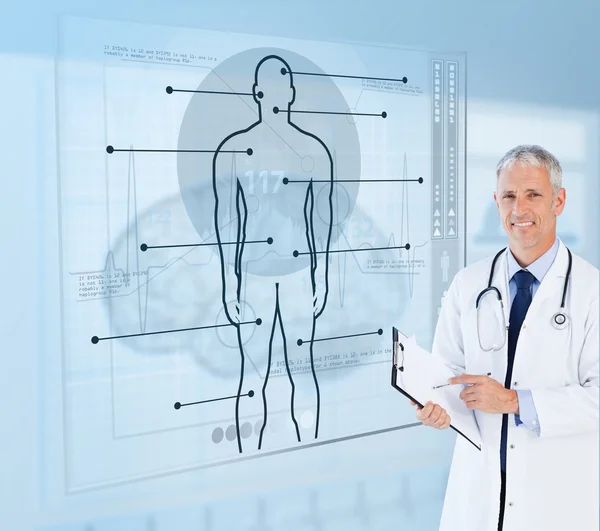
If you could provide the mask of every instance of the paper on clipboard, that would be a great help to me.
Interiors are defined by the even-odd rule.
[[[393,327],[392,332],[393,338],[392,385],[399,391],[421,407],[428,401],[438,404],[446,410],[451,420],[451,428],[471,442],[475,447],[481,450],[482,443],[479,428],[473,411],[468,409],[459,397],[464,385],[450,385],[435,389],[436,386],[445,384],[454,374],[441,360],[425,350],[417,344],[415,336],[409,338]]]

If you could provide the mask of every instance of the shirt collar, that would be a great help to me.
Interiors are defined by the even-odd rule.
[[[537,281],[541,283],[544,277],[547,273],[553,262],[557,254],[559,245],[559,240],[557,237],[551,248],[526,268],[522,268],[518,263],[510,250],[507,254],[508,266],[508,275],[509,281],[512,279],[515,273],[522,269],[526,270],[533,274]]]

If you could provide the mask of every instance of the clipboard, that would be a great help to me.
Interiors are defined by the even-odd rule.
[[[400,386],[398,379],[398,372],[402,373],[405,369],[404,364],[404,357],[405,349],[404,340],[401,340],[398,328],[392,327],[392,360],[391,383],[392,387],[420,407],[424,407],[424,404]],[[481,443],[476,442],[455,425],[451,422],[450,428],[463,437],[476,448],[481,451],[482,447]],[[469,411],[473,418],[475,425],[477,425],[475,417],[473,412]],[[451,418],[452,420],[452,414],[450,413]]]

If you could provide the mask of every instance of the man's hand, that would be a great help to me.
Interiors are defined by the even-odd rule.
[[[482,411],[488,413],[497,413],[501,414],[510,413],[515,414],[519,413],[518,397],[515,390],[506,389],[501,383],[487,376],[463,374],[463,375],[448,379],[448,384],[464,384],[468,385],[460,392],[460,397],[469,409]]]
[[[417,418],[422,421],[424,425],[433,427],[437,429],[445,429],[450,426],[451,420],[447,412],[440,406],[431,402],[427,402],[423,408],[417,406],[416,413]],[[414,402],[410,401],[413,406],[417,405]]]

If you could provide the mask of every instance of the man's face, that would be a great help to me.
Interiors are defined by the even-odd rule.
[[[494,196],[504,229],[513,245],[522,250],[530,249],[538,246],[546,248],[552,245],[556,236],[556,217],[561,214],[565,203],[565,191],[563,187],[554,199],[548,173],[542,168],[522,166],[518,163],[500,173],[497,182],[497,191]]]

